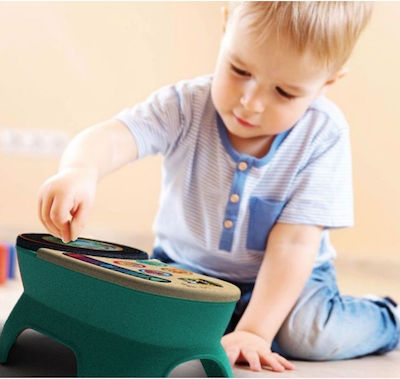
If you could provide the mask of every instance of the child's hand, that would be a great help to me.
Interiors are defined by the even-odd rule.
[[[233,366],[236,362],[248,362],[249,366],[252,371],[261,371],[263,365],[265,368],[273,371],[280,372],[293,369],[294,365],[278,354],[271,351],[270,346],[264,339],[257,335],[244,331],[235,331],[224,336],[221,341],[222,345],[225,350],[231,365]]]
[[[39,193],[39,217],[43,224],[49,232],[55,236],[60,238],[66,243],[72,240],[76,240],[84,227],[93,204],[96,190],[97,176],[95,172],[86,168],[72,168],[63,170],[46,181],[41,187]]]

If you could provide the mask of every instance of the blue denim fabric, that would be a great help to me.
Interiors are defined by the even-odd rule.
[[[313,360],[336,360],[353,358],[370,354],[382,354],[395,349],[399,341],[400,333],[400,321],[393,312],[393,305],[387,299],[372,300],[350,296],[344,296],[340,294],[337,285],[335,268],[332,263],[329,262],[313,270],[299,298],[278,332],[273,342],[272,349],[284,356],[292,359]],[[253,291],[254,283],[243,283],[231,282],[240,288],[241,295],[225,333],[232,332],[247,307]],[[172,261],[162,249],[156,248],[151,256],[166,263],[184,267],[178,263]]]

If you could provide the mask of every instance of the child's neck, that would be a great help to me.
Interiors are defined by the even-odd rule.
[[[233,147],[238,153],[245,154],[258,158],[262,158],[269,152],[270,148],[275,136],[266,136],[250,138],[244,138],[236,136],[228,132],[228,136],[231,143]]]

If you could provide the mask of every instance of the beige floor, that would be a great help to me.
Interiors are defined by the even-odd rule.
[[[295,361],[296,370],[283,373],[275,373],[265,370],[258,373],[252,372],[245,366],[236,366],[233,371],[234,377],[277,377],[282,378],[305,377],[400,377],[400,349],[383,356],[371,356],[353,360],[330,362],[307,362]],[[395,299],[400,300],[400,264],[391,262],[346,260],[342,259],[337,261],[338,273],[338,282],[344,294],[363,295],[367,293],[375,293],[381,295],[390,295]],[[22,290],[20,281],[8,281],[5,286],[0,286],[0,321],[4,322]],[[199,362],[193,360],[178,367],[171,373],[171,377],[201,377],[205,375]]]

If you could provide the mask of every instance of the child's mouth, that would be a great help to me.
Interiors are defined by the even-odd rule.
[[[234,114],[234,117],[237,122],[241,125],[245,127],[255,127],[256,125],[250,123],[238,117]]]

